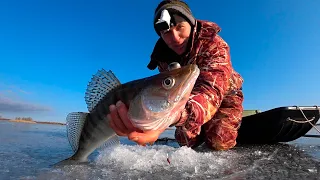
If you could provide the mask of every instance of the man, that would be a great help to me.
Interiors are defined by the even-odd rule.
[[[178,62],[182,66],[193,63],[198,65],[201,72],[187,103],[185,108],[180,117],[173,126],[176,126],[175,138],[181,146],[186,145],[193,148],[204,142],[210,148],[217,150],[226,150],[235,146],[238,133],[238,129],[241,123],[243,107],[242,78],[233,68],[230,58],[229,46],[218,34],[220,30],[219,26],[212,22],[195,19],[186,3],[176,0],[165,0],[160,2],[155,11],[154,27],[156,32],[160,37],[153,50],[148,68],[152,70],[158,68],[160,72],[167,70],[168,66],[171,62]],[[158,130],[142,132],[134,128],[127,117],[127,109],[121,101],[115,105],[110,106],[110,113],[107,117],[111,120],[110,124],[119,136],[125,136],[141,145],[155,141],[164,130]]]

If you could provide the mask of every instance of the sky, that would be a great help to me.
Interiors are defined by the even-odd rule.
[[[7,118],[22,117],[30,117],[38,121],[45,121],[64,122],[68,113],[75,111],[88,111],[84,98],[86,87],[91,78],[99,69],[112,70],[122,83],[156,74],[157,70],[151,71],[146,67],[150,59],[151,52],[158,37],[153,28],[153,12],[160,0],[138,1],[120,0],[114,1],[92,0],[88,1],[62,0],[47,1],[39,0],[11,0],[0,2],[0,115]],[[228,43],[231,49],[231,59],[234,69],[241,74],[244,79],[243,89],[244,95],[244,108],[266,110],[282,106],[290,106],[294,105],[305,106],[320,105],[320,97],[318,91],[320,87],[318,69],[320,65],[319,59],[320,55],[320,1],[310,0],[270,0],[266,1],[248,0],[239,1],[235,0],[216,1],[212,0],[187,0],[193,14],[197,19],[213,21],[219,25],[222,30],[219,35]]]

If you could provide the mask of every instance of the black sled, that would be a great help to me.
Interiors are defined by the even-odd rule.
[[[245,110],[243,116],[241,125],[238,132],[237,143],[240,144],[270,144],[282,142],[287,142],[295,140],[303,136],[313,128],[319,120],[320,108],[316,106],[305,106],[301,107],[297,106],[287,106],[285,107],[280,107],[265,111],[261,112],[257,110]]]

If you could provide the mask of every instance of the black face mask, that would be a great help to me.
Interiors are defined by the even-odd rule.
[[[153,61],[156,59],[162,62],[167,62],[165,63],[169,64],[173,62],[177,62],[180,60],[180,56],[173,51],[173,50],[169,48],[163,40],[162,38],[159,38],[155,46],[151,55],[151,61],[148,65],[148,68],[151,69],[155,69],[157,65],[157,62]]]

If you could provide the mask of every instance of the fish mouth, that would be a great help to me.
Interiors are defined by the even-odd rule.
[[[155,118],[145,118],[141,119],[141,118],[136,119],[134,118],[130,118],[134,125],[138,128],[142,130],[152,130],[161,129],[169,127],[180,113],[188,99],[195,83],[200,73],[200,70],[197,65],[187,65],[190,67],[185,67],[188,74],[184,80],[180,83],[178,89],[176,93],[170,95],[169,99],[166,100],[164,99],[170,108],[161,110],[161,112],[157,112],[150,110],[148,106],[144,103],[142,103],[142,107],[147,116],[152,116]]]
[[[172,95],[175,96],[174,101],[174,102],[178,102],[179,101],[192,91],[193,87],[192,89],[190,86],[194,86],[195,83],[198,78],[199,74],[200,74],[200,70],[198,66],[196,64],[192,64],[189,69],[192,71],[188,76],[184,82],[179,85],[179,90],[176,94]]]
[[[185,106],[183,106],[187,101],[189,98],[190,94],[193,89],[193,87],[200,73],[200,70],[197,65],[191,65],[189,69],[190,72],[186,79],[180,84],[178,92],[172,95],[171,101],[169,101],[169,104],[172,104],[172,107],[166,110],[166,113],[161,113],[162,117],[155,121],[151,121],[147,123],[149,127],[145,126],[145,130],[146,129],[161,129],[169,127],[173,122],[172,120],[175,120],[175,117],[177,117]]]

